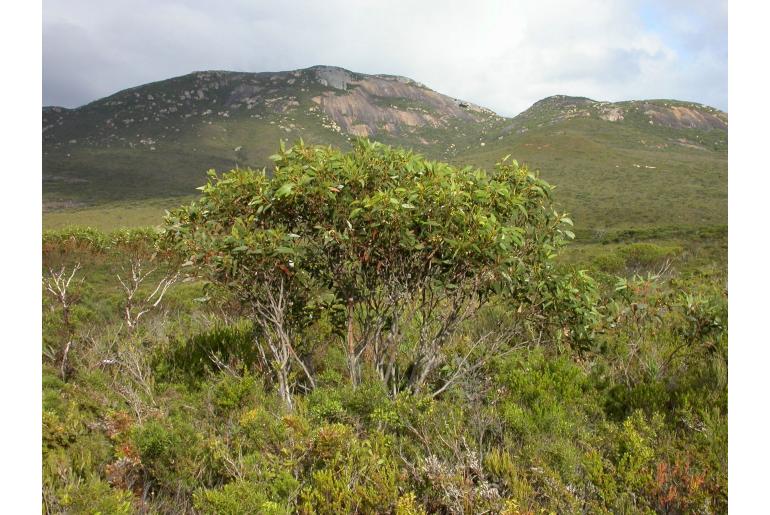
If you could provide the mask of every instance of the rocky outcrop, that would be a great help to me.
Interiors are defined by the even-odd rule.
[[[249,84],[242,84],[235,87],[225,103],[228,106],[238,103],[260,100],[258,94],[262,90],[261,86]],[[203,99],[203,91],[199,89],[198,98]]]
[[[383,132],[388,133],[407,132],[420,127],[445,127],[455,120],[476,121],[484,116],[494,115],[491,112],[456,100],[431,90],[420,84],[402,77],[388,76],[355,76],[346,70],[324,67],[315,72],[321,85],[332,87],[340,91],[328,91],[321,95],[314,97],[313,101],[321,107],[324,113],[338,125],[343,131],[356,136],[372,136]]]
[[[642,107],[645,113],[653,124],[679,129],[687,129],[692,128],[706,130],[714,129],[727,130],[728,126],[726,114],[715,110],[712,111],[708,108],[697,109],[693,107],[679,105],[652,103],[645,102]]]
[[[599,108],[599,118],[600,118],[606,121],[614,122],[623,120],[624,118],[622,109],[618,107],[611,107],[607,108]]]
[[[341,68],[326,66],[319,66],[314,68],[315,73],[319,83],[325,86],[341,90],[347,90],[347,85],[355,79],[353,73]]]

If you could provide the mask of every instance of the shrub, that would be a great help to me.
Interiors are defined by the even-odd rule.
[[[424,508],[420,505],[418,503],[414,492],[410,492],[399,497],[396,506],[395,515],[428,515]]]
[[[300,493],[297,506],[299,513],[331,514],[342,513],[373,513],[390,512],[394,507],[398,498],[398,467],[387,451],[387,445],[384,441],[376,439],[360,440],[355,436],[350,427],[339,424],[324,425],[315,432],[309,453],[309,462],[310,480]]]
[[[680,253],[682,249],[678,247],[664,247],[651,243],[642,242],[629,244],[619,248],[617,252],[625,261],[626,267],[633,270],[648,269],[662,265],[666,259],[669,259]]]
[[[227,373],[222,373],[217,376],[210,393],[212,402],[220,413],[224,413],[241,408],[263,397],[261,386],[255,377],[249,374],[242,376],[234,376]]]
[[[265,450],[271,448],[278,451],[284,442],[286,434],[285,427],[280,418],[269,412],[262,406],[258,406],[243,413],[239,420],[239,428],[242,433],[248,440],[249,447],[258,450]]]
[[[311,416],[320,421],[333,422],[342,422],[347,419],[345,410],[342,404],[342,396],[340,391],[335,388],[318,388],[308,396],[308,406]]]
[[[142,463],[151,469],[156,469],[169,466],[175,453],[181,442],[178,439],[176,434],[167,426],[157,421],[150,421],[134,429],[133,438],[133,443],[140,452]]]
[[[626,266],[626,261],[623,257],[613,253],[607,253],[595,257],[593,261],[595,267],[599,270],[607,273],[618,274],[624,271]]]
[[[132,502],[134,496],[126,490],[111,488],[109,484],[97,478],[91,477],[90,478],[66,489],[60,496],[60,503],[67,513],[97,513],[121,515],[128,515],[135,512]]]
[[[456,169],[444,163],[430,162],[412,153],[360,139],[348,155],[331,148],[296,145],[273,156],[276,164],[271,178],[266,172],[235,170],[220,177],[212,172],[199,202],[173,212],[167,219],[166,242],[205,271],[211,281],[225,285],[250,309],[270,348],[278,389],[288,408],[292,406],[289,378],[292,367],[302,369],[312,388],[315,379],[295,349],[302,330],[324,313],[334,324],[346,353],[351,384],[356,387],[362,380],[361,360],[366,350],[377,375],[390,392],[405,388],[418,393],[444,359],[443,349],[455,331],[497,292],[514,296],[518,303],[530,301],[530,282],[547,280],[553,269],[548,266],[562,242],[575,236],[566,228],[572,222],[551,208],[551,187],[515,162],[500,162],[492,173],[470,168]],[[547,300],[561,313],[574,307],[576,281],[569,279],[540,287],[555,298]],[[403,381],[397,378],[397,369],[409,371]]]
[[[200,490],[194,494],[194,504],[196,509],[203,513],[214,513],[232,515],[249,515],[253,514],[268,515],[288,515],[290,510],[278,503],[269,499],[261,489],[261,485],[246,481],[236,481],[226,484],[221,488]]]
[[[167,380],[185,380],[189,383],[195,383],[208,372],[219,371],[221,362],[237,372],[256,368],[261,359],[253,326],[249,321],[240,321],[230,325],[218,325],[206,331],[190,336],[174,335],[169,344],[161,348],[155,354],[153,361],[154,368],[160,377]]]

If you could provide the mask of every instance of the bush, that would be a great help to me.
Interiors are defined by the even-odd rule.
[[[626,261],[623,257],[613,253],[606,253],[608,254],[603,254],[594,258],[593,263],[597,269],[605,273],[618,274],[625,271]]]
[[[210,393],[212,402],[219,413],[225,413],[242,408],[264,398],[262,388],[257,379],[253,376],[249,374],[242,376],[234,376],[227,373],[222,373],[217,376]]]
[[[253,325],[248,321],[240,321],[230,326],[221,325],[190,337],[174,336],[168,345],[160,348],[154,357],[154,368],[161,378],[168,380],[185,380],[189,383],[194,383],[207,373],[219,371],[219,366],[215,360],[230,366],[232,370],[242,371],[254,369],[260,362],[260,356]]]
[[[350,427],[340,424],[322,425],[313,435],[307,463],[310,480],[300,493],[297,506],[299,513],[313,514],[362,513],[389,512],[394,508],[398,498],[397,482],[399,475],[398,467],[388,451],[388,444],[383,439],[369,439],[361,440],[355,435]]]
[[[633,270],[649,269],[663,265],[666,260],[674,257],[683,250],[679,247],[664,247],[651,243],[632,243],[619,248],[617,252],[625,261],[626,267]]]
[[[157,421],[149,421],[143,425],[135,428],[133,434],[133,443],[138,450],[143,464],[151,470],[165,468],[171,465],[174,456],[181,443],[175,433],[168,426]]]
[[[60,496],[60,503],[67,513],[78,513],[128,515],[135,512],[132,502],[134,496],[126,490],[111,488],[109,484],[97,478],[92,477],[85,481],[66,489]]]
[[[225,485],[218,489],[207,489],[196,492],[194,496],[194,504],[196,509],[203,513],[212,513],[232,515],[250,515],[254,514],[267,515],[280,515],[289,514],[290,510],[276,502],[270,500],[261,489],[261,485],[245,481],[236,481]]]
[[[332,422],[343,422],[348,418],[342,403],[342,394],[337,388],[317,388],[308,397],[308,408],[312,417],[319,421]]]
[[[428,161],[414,153],[359,139],[347,155],[336,149],[298,144],[275,155],[274,173],[233,170],[220,177],[212,171],[199,201],[169,214],[164,242],[195,265],[214,283],[224,285],[249,309],[267,341],[279,393],[288,408],[293,408],[289,377],[295,369],[304,372],[312,389],[315,379],[295,348],[305,330],[324,315],[345,348],[351,385],[358,386],[363,378],[362,356],[366,357],[387,391],[422,391],[444,359],[443,350],[464,321],[495,294],[512,296],[517,304],[530,303],[533,284],[555,309],[547,314],[581,311],[580,282],[569,276],[548,282],[555,269],[549,265],[561,245],[572,237],[571,221],[551,208],[551,186],[515,162],[501,161],[492,172]],[[574,325],[579,339],[584,337],[583,309]],[[411,371],[402,381],[396,378],[396,367]],[[436,302],[420,302],[426,296]]]
[[[286,429],[281,419],[273,414],[266,410],[264,406],[258,406],[244,412],[239,421],[239,428],[241,433],[247,439],[249,448],[256,450],[272,449],[277,453],[286,439]]]

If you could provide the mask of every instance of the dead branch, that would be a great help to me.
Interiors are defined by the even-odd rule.
[[[72,269],[68,275],[65,265],[57,272],[50,268],[48,277],[43,280],[46,290],[53,299],[61,306],[62,314],[62,319],[66,333],[66,342],[61,349],[59,359],[60,371],[62,379],[66,381],[68,374],[68,358],[73,342],[74,327],[71,321],[70,314],[71,308],[77,299],[72,293],[70,286],[76,274],[82,265],[78,262]]]
[[[152,273],[156,271],[156,267],[145,271],[142,259],[131,259],[130,274],[126,274],[126,281],[120,275],[116,274],[125,294],[124,320],[130,332],[138,326],[141,317],[159,306],[169,288],[178,281],[180,276],[179,272],[166,274],[157,284],[154,290],[145,298],[137,302],[136,298],[139,288]]]
[[[49,267],[49,276],[44,279],[44,285],[51,296],[61,305],[64,324],[69,334],[73,333],[70,318],[70,309],[75,300],[72,295],[68,290],[75,275],[81,266],[78,261],[67,277],[65,265],[57,273]]]
[[[445,382],[440,388],[431,393],[431,397],[436,397],[445,391],[463,377],[467,376],[472,373],[481,368],[494,359],[503,357],[527,345],[528,342],[520,343],[513,346],[502,352],[497,352],[505,342],[509,340],[512,334],[507,332],[489,332],[477,339],[466,353],[462,357],[455,371]],[[479,349],[483,344],[485,348],[482,356],[474,362],[470,364],[470,360],[475,350]]]

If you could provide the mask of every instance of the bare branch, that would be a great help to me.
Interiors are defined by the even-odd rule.
[[[161,278],[151,293],[137,305],[135,298],[138,291],[142,284],[158,268],[153,268],[147,271],[142,270],[144,266],[141,258],[131,259],[130,268],[130,275],[126,273],[126,281],[119,274],[115,274],[123,289],[125,297],[124,318],[129,331],[135,329],[143,316],[159,306],[168,289],[179,280],[180,272],[170,273]]]
[[[61,307],[62,315],[62,319],[66,333],[66,342],[63,346],[59,354],[60,368],[62,379],[66,380],[67,377],[68,357],[73,341],[74,328],[70,318],[70,314],[71,308],[76,299],[72,294],[70,285],[76,274],[80,270],[81,266],[79,261],[72,269],[67,277],[65,265],[56,273],[50,267],[48,277],[43,280],[45,288],[53,298]]]

